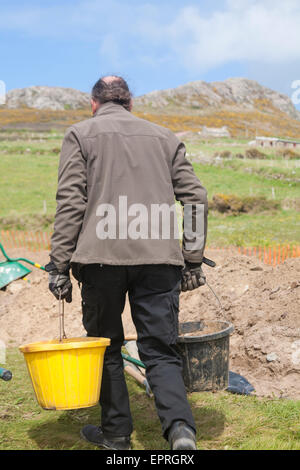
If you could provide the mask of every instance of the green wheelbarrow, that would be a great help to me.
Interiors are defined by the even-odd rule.
[[[25,258],[12,258],[8,256],[4,249],[3,245],[0,242],[0,249],[5,259],[5,261],[0,262],[0,289],[2,289],[15,280],[24,278],[26,276],[31,272],[31,270],[19,262],[22,261],[31,265],[37,268],[45,271],[45,268],[39,264]],[[10,381],[12,377],[12,373],[8,370],[0,367],[0,379],[6,381]]]
[[[0,289],[2,289],[15,280],[23,278],[29,274],[31,270],[19,262],[22,261],[42,270],[45,270],[45,268],[39,264],[25,258],[10,258],[5,251],[3,246],[0,242],[0,249],[6,260],[1,262],[0,263]]]

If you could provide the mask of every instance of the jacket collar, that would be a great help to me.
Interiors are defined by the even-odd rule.
[[[106,102],[108,103],[101,104],[99,108],[93,116],[94,117],[102,115],[105,115],[113,113],[123,112],[128,112],[122,105],[112,102]]]

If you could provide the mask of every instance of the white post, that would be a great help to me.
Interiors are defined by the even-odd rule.
[[[6,362],[6,346],[4,342],[5,341],[0,340],[0,364],[5,364]]]

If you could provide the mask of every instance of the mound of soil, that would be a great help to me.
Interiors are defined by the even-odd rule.
[[[205,269],[207,280],[219,297],[223,307],[221,311],[215,298],[206,285],[203,289],[181,294],[180,311],[180,321],[187,321],[224,319],[234,324],[235,330],[230,342],[230,369],[243,375],[252,383],[256,390],[257,395],[279,396],[300,398],[300,317],[299,313],[300,299],[300,259],[289,259],[284,264],[273,268],[262,264],[252,258],[233,255],[224,260],[224,255],[218,255],[212,254],[218,263],[217,269],[213,270]]]
[[[300,259],[289,259],[284,264],[274,267],[266,266],[255,259],[233,253],[207,249],[206,255],[218,263],[215,269],[204,267],[208,282],[218,296],[223,306],[221,310],[215,297],[207,286],[191,292],[182,293],[180,299],[180,322],[197,321],[226,320],[234,324],[235,330],[230,339],[230,370],[242,374],[252,383],[258,396],[268,396],[287,397],[300,399]],[[10,346],[59,337],[58,303],[48,290],[47,274],[35,268],[29,276],[30,282],[20,280],[12,283],[4,290],[0,290],[0,339]],[[65,328],[68,337],[85,335],[81,320],[81,305],[80,292],[74,279],[73,286],[73,303],[65,305]],[[47,252],[27,253],[22,250],[10,250],[10,256],[24,256],[43,264],[49,260]],[[125,334],[134,334],[135,330],[130,314],[130,309],[127,303],[123,316]]]

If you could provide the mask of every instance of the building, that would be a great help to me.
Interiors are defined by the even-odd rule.
[[[221,138],[226,137],[230,138],[232,136],[231,135],[227,127],[228,126],[224,126],[219,128],[212,128],[204,126],[203,125],[202,131],[198,132],[198,134],[202,137],[209,138],[207,137],[217,138]]]
[[[270,147],[285,149],[285,148],[290,149],[300,149],[300,141],[293,140],[283,139],[272,137],[256,137],[256,146],[271,148]]]

